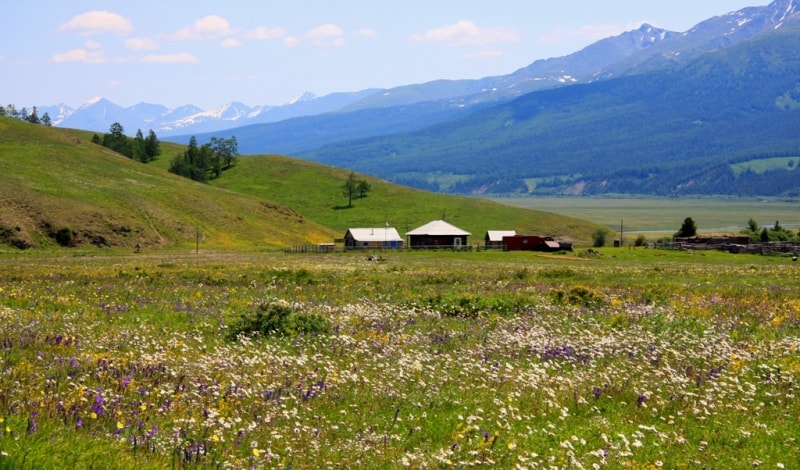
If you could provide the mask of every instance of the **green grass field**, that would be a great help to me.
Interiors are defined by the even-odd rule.
[[[392,252],[381,262],[368,261],[363,254],[294,255],[246,251],[193,254],[163,251],[120,255],[101,250],[76,256],[2,256],[0,277],[0,468],[27,469],[54,468],[446,468],[476,466],[496,468],[790,468],[800,460],[800,402],[795,398],[800,377],[800,266],[790,258],[606,247],[598,253],[544,254],[525,252]]]

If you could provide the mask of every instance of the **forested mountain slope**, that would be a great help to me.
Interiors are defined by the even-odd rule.
[[[710,53],[672,69],[531,93],[511,102],[477,112],[461,120],[445,123],[412,133],[334,144],[302,155],[306,158],[381,176],[392,181],[442,191],[484,194],[489,193],[576,194],[631,193],[667,195],[710,194],[797,195],[800,184],[792,166],[763,172],[733,170],[732,164],[764,159],[800,155],[800,81],[800,28],[779,28],[728,48]]]

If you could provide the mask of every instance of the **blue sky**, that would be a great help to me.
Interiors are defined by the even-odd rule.
[[[541,59],[566,55],[600,39],[639,27],[643,22],[674,31],[685,32],[700,21],[749,6],[767,6],[766,0],[613,0],[605,3],[594,0],[549,1],[519,0],[478,1],[466,0],[410,0],[398,1],[360,0],[252,1],[170,0],[154,1],[30,0],[6,3],[0,16],[0,103],[29,107],[63,103],[75,107],[99,95],[125,107],[144,101],[174,107],[190,103],[208,110],[234,100],[250,105],[281,105],[307,91],[317,94],[398,86],[440,79],[462,79],[506,74]]]

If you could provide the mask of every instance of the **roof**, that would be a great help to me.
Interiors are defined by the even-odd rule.
[[[440,236],[462,236],[471,235],[471,233],[463,230],[448,223],[443,220],[435,220],[406,233],[406,235],[417,235]]]
[[[354,240],[364,242],[403,241],[396,229],[392,227],[377,227],[375,228],[351,228],[347,231],[350,233]]]
[[[487,233],[487,237],[489,241],[498,242],[502,242],[503,237],[510,236],[516,236],[516,230],[488,230]]]

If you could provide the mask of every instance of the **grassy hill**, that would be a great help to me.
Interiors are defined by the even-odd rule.
[[[348,208],[341,188],[350,171],[280,156],[241,156],[237,165],[211,184],[196,183],[165,171],[170,161],[183,147],[162,142],[162,157],[148,165],[133,161],[91,142],[92,132],[38,126],[4,117],[0,120],[0,245],[22,248],[69,246],[87,246],[133,248],[139,243],[145,248],[194,248],[199,231],[202,248],[242,249],[265,249],[326,242],[343,236],[348,227],[381,226],[388,222],[402,233],[440,217],[473,233],[472,243],[479,243],[488,229],[515,229],[520,232],[552,235],[586,243],[597,226],[581,220],[533,210],[510,207],[484,200],[443,195],[397,186],[379,179],[367,178],[373,190]]]
[[[487,230],[513,229],[520,233],[541,234],[587,242],[591,239],[591,233],[599,226],[577,219],[535,210],[515,208],[482,199],[438,194],[396,185],[377,178],[363,177],[373,188],[365,198],[354,199],[352,207],[347,207],[348,201],[342,195],[342,188],[349,174],[349,170],[320,165],[316,163],[279,156],[249,156],[239,158],[237,166],[228,172],[221,178],[212,182],[214,186],[281,202],[293,208],[299,213],[337,231],[339,238],[351,227],[381,227],[387,223],[397,228],[401,235],[429,221],[443,218],[455,225],[472,233],[469,243],[481,243]]]
[[[287,246],[290,240],[312,243],[328,240],[337,233],[296,213],[287,205],[194,182],[171,174],[158,167],[137,163],[90,142],[92,133],[33,125],[8,118],[0,118],[0,244],[21,248],[66,246],[134,247],[137,243],[145,247],[194,247],[199,230],[203,247],[242,248]],[[165,154],[175,153],[176,147],[165,146]]]

